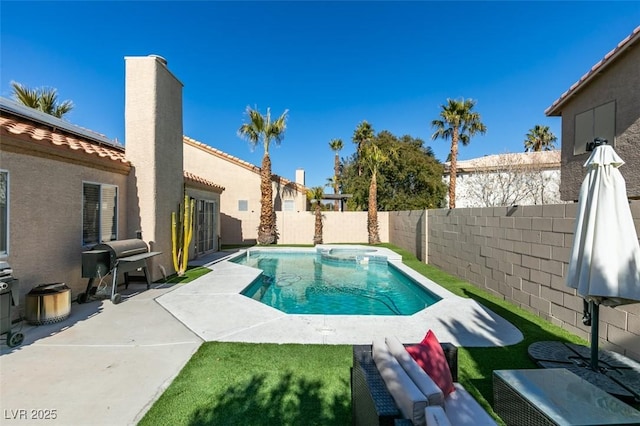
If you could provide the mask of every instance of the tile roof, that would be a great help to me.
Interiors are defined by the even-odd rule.
[[[213,182],[201,177],[186,171],[184,171],[184,180],[201,185],[207,187],[213,188],[217,192],[222,192],[226,189],[221,186],[216,184]]]
[[[60,148],[83,153],[100,158],[107,158],[125,164],[129,164],[125,157],[124,148],[115,145],[106,145],[100,142],[78,137],[72,134],[53,128],[47,125],[29,121],[16,117],[3,116],[0,116],[0,128],[3,134],[9,135],[22,136],[26,137],[34,141],[49,143]]]
[[[557,116],[561,114],[561,108],[568,99],[580,90],[593,78],[599,73],[603,72],[605,68],[613,62],[621,54],[640,39],[640,25],[632,31],[632,33],[623,40],[613,49],[609,52],[566,91],[549,107],[545,111],[546,116]]]
[[[260,167],[224,152],[187,136],[183,136],[183,141],[202,150],[220,158],[233,163],[257,174],[260,174]],[[278,181],[283,185],[292,185],[299,191],[305,194],[307,190],[305,186],[289,180],[278,175],[272,174],[272,179]]]

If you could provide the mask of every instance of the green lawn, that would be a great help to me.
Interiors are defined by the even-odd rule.
[[[349,374],[351,363],[351,346],[343,346],[255,344],[205,342],[142,420],[140,425],[351,425]],[[492,371],[498,369],[536,368],[527,356],[527,347],[534,342],[544,340],[560,340],[583,344],[587,342],[532,314],[418,260],[410,253],[389,244],[382,244],[403,256],[403,262],[459,296],[472,298],[518,327],[525,337],[521,343],[507,347],[487,348],[459,348],[459,382],[492,413]]]

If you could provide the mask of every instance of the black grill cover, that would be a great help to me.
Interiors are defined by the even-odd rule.
[[[125,240],[117,240],[99,244],[93,247],[92,250],[104,250],[110,253],[111,268],[115,265],[117,259],[134,255],[139,254],[147,253],[149,249],[147,245],[143,240],[137,239],[129,239]]]

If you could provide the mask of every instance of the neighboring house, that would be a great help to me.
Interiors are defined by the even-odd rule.
[[[633,198],[640,198],[640,25],[626,38],[607,54],[553,103],[544,113],[548,116],[562,116],[562,177],[560,189],[562,199],[568,201],[577,200],[581,184],[586,173],[583,166],[589,155],[586,151],[586,144],[597,137],[606,138],[626,164],[620,170],[626,181],[628,197]]]
[[[255,244],[259,222],[261,193],[260,192],[260,168],[254,165],[191,138],[184,136],[184,163],[186,168],[225,187],[225,191],[221,197],[221,204],[222,244]],[[276,175],[272,175],[274,202],[274,211],[308,211],[308,205],[304,183],[304,171],[299,169],[296,173],[296,183]]]
[[[456,208],[522,205],[552,204],[560,202],[559,186],[560,180],[560,151],[542,151],[541,152],[509,153],[485,156],[479,158],[458,161],[457,166],[456,197]],[[445,167],[444,181],[448,184],[450,163],[446,162]]]

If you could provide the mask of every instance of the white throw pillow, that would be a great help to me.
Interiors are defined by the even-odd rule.
[[[377,339],[373,341],[372,350],[373,359],[379,372],[383,379],[388,390],[404,417],[409,419],[417,426],[425,426],[425,409],[427,405],[427,398],[418,388],[389,350],[383,339]]]
[[[386,342],[390,352],[397,360],[423,394],[427,397],[428,405],[444,405],[444,395],[442,391],[430,377],[410,355],[404,346],[396,336],[386,337]]]

